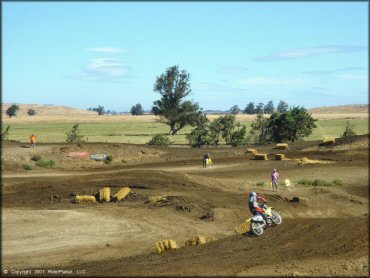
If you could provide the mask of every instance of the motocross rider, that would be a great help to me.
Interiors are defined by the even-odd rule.
[[[256,215],[260,214],[263,218],[267,226],[268,222],[269,224],[268,217],[264,212],[262,208],[258,206],[258,200],[261,200],[266,203],[268,202],[265,198],[258,196],[256,192],[251,192],[249,195],[249,208],[252,214],[255,215]]]

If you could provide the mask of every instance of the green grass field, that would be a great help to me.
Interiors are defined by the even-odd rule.
[[[128,143],[140,144],[144,144],[150,140],[153,135],[159,133],[166,134],[169,130],[167,125],[156,122],[125,122],[123,123],[84,123],[79,125],[83,139],[88,142]],[[37,137],[37,142],[42,143],[57,143],[66,141],[66,133],[72,128],[73,124],[57,123],[51,123],[23,124],[13,123],[9,131],[9,139],[21,142],[29,142],[29,137],[33,132]],[[335,119],[331,120],[320,120],[316,122],[317,126],[309,137],[304,140],[320,140],[324,137],[340,137],[344,130],[347,120],[353,125],[355,133],[359,134],[369,134],[368,125],[368,119]],[[187,127],[179,131],[179,135],[169,138],[176,144],[188,144],[185,134],[191,131],[192,127]],[[250,121],[246,121],[241,123],[247,127],[247,131],[250,132]],[[2,125],[3,130],[8,125]]]

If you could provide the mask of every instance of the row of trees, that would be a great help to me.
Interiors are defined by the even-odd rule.
[[[235,146],[244,144],[246,141],[246,127],[236,124],[234,115],[227,115],[210,122],[197,103],[185,99],[191,92],[189,79],[190,75],[184,70],[179,70],[178,66],[172,66],[156,79],[154,86],[154,91],[160,94],[161,98],[153,102],[152,112],[160,117],[159,121],[168,125],[170,128],[169,134],[174,135],[187,125],[195,127],[187,136],[190,145],[195,146],[209,145],[214,146],[219,145],[222,140],[229,145]],[[276,110],[274,108],[273,102],[269,101],[266,105],[260,103],[255,107],[253,102],[248,104],[244,112],[253,114],[257,113],[257,119],[252,123],[251,136],[255,136],[258,143],[277,142],[290,142],[299,140],[309,135],[316,126],[315,121],[304,107],[295,107],[289,108],[286,102],[280,101]],[[231,109],[231,113],[235,114],[239,112],[239,108],[235,106]],[[263,114],[271,114],[268,118]]]
[[[288,111],[289,107],[288,103],[282,100],[280,101],[275,109],[274,105],[272,100],[269,100],[266,105],[264,103],[260,103],[256,104],[253,102],[249,102],[243,111],[238,105],[235,105],[230,108],[230,113],[233,114],[237,114],[241,112],[247,114],[272,114],[275,112],[284,113]]]

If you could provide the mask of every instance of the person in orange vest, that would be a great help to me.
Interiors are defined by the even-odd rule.
[[[31,148],[35,149],[33,148],[35,148],[36,138],[36,137],[33,133],[30,137]]]

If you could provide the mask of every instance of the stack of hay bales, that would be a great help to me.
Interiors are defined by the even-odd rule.
[[[321,144],[320,142],[320,146],[324,146],[331,145],[335,144],[335,138],[323,138],[323,140]]]
[[[114,200],[120,201],[127,197],[130,192],[131,191],[129,187],[123,187],[121,190],[116,193],[113,197]]]
[[[246,153],[250,153],[254,154],[257,153],[257,150],[252,148],[248,148],[246,151]]]
[[[110,189],[109,187],[105,187],[101,189],[100,188],[99,195],[99,201],[102,202],[110,202],[111,198],[111,194]]]
[[[254,160],[268,160],[267,158],[267,154],[265,154],[255,153],[254,156]]]
[[[77,203],[96,203],[96,199],[95,196],[88,195],[84,195],[78,196],[80,195],[76,195],[74,198],[74,202]]]
[[[276,143],[275,149],[288,150],[288,144],[286,143],[278,143],[277,145]]]
[[[283,154],[275,154],[275,159],[278,160],[284,160],[285,159],[285,155]]]
[[[163,240],[156,242],[155,247],[157,253],[159,254],[165,251],[173,249],[177,249],[177,245],[175,241],[174,240],[170,240],[166,239],[164,240]]]
[[[216,238],[212,236],[203,236],[197,235],[185,241],[185,246],[192,246],[204,244],[212,242],[216,240]]]

